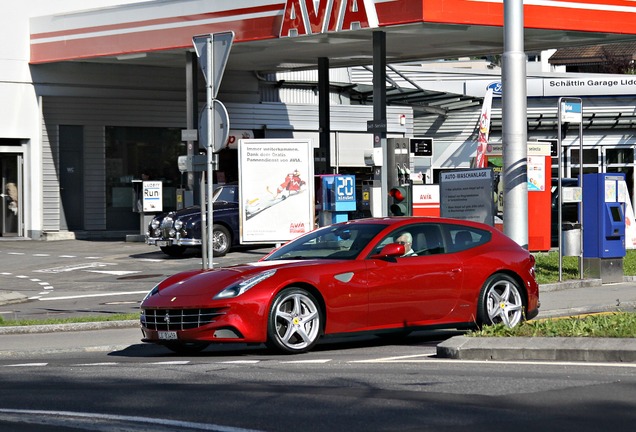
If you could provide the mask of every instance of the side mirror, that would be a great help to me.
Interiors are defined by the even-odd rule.
[[[383,247],[381,251],[377,254],[370,257],[376,259],[381,259],[394,258],[403,256],[406,251],[404,244],[394,243],[390,243]]]

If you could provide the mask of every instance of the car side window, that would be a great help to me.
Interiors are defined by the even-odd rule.
[[[458,252],[472,248],[488,242],[491,236],[490,232],[476,228],[457,225],[445,225],[451,241],[451,252]]]
[[[388,235],[378,243],[371,253],[371,255],[377,254],[388,244],[398,242],[406,232],[410,235],[412,253],[409,253],[405,256],[418,256],[445,253],[447,250],[445,245],[446,243],[439,224],[427,223],[421,223],[401,227]]]
[[[429,255],[447,253],[446,242],[439,224],[426,223],[428,224],[421,224],[413,227],[412,231],[413,237],[413,249],[417,255]]]

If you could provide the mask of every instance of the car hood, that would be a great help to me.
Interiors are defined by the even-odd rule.
[[[180,273],[170,277],[162,282],[158,286],[159,290],[158,297],[181,297],[199,296],[204,295],[210,298],[222,290],[230,286],[270,269],[280,269],[291,268],[301,266],[311,266],[324,264],[324,261],[316,260],[289,260],[287,261],[267,261],[244,264],[217,269],[199,270]]]

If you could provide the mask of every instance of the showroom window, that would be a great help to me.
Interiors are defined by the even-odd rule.
[[[163,184],[163,211],[170,211],[176,209],[176,189],[181,186],[182,176],[177,166],[177,156],[187,153],[185,146],[181,141],[181,131],[177,128],[125,127],[107,126],[105,130],[106,156],[106,190],[107,212],[107,229],[129,230],[139,228],[139,221],[133,185],[133,180],[160,180]]]

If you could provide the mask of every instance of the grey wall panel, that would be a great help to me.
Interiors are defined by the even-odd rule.
[[[104,131],[106,126],[171,127],[185,128],[185,101],[126,100],[55,97],[43,97],[44,126],[43,133],[43,201],[44,231],[56,231],[60,229],[59,165],[57,156],[58,148],[57,126],[62,125],[84,125],[84,192],[85,230],[106,230],[105,153]]]

